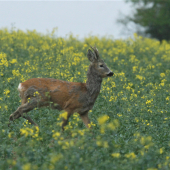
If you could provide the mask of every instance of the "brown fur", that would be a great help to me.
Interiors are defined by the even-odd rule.
[[[67,119],[63,119],[62,129],[64,130],[64,126],[67,125],[69,117],[75,112],[79,113],[81,118],[86,126],[87,128],[90,121],[88,115],[88,111],[91,110],[100,91],[102,80],[102,78],[113,75],[113,74],[106,65],[99,57],[98,51],[96,47],[92,47],[94,54],[90,49],[87,55],[89,60],[91,61],[87,75],[87,83],[72,82],[68,82],[51,78],[34,78],[27,80],[19,85],[18,89],[20,94],[21,100],[21,105],[14,113],[10,115],[10,121],[18,118],[22,116],[22,117],[26,119],[32,124],[37,125],[27,114],[28,112],[36,107],[50,106],[51,108],[60,110],[64,110],[68,113],[67,115]],[[27,113],[24,117],[23,113]]]

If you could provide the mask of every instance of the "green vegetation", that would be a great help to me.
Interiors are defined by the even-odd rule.
[[[0,114],[0,165],[2,170],[10,169],[17,170],[45,170],[49,169],[54,170],[62,169],[75,170],[102,170],[106,169],[125,170],[136,169],[151,170],[163,169],[165,170],[170,168],[170,133],[169,129],[170,123],[170,69],[169,65],[170,59],[170,45],[165,40],[161,45],[158,41],[140,37],[134,34],[134,39],[122,40],[114,40],[104,37],[103,38],[91,37],[85,38],[82,42],[71,36],[67,39],[59,38],[55,38],[53,34],[44,36],[39,34],[35,31],[25,33],[21,31],[9,31],[4,29],[0,31]],[[20,104],[20,100],[17,89],[19,83],[34,77],[51,77],[64,80],[76,82],[86,82],[86,74],[89,64],[86,54],[89,47],[87,44],[96,45],[102,58],[116,75],[112,77],[104,79],[101,91],[92,111],[90,111],[89,116],[91,120],[91,130],[86,129],[79,117],[76,113],[70,119],[69,124],[64,132],[61,131],[61,120],[65,113],[47,108],[35,109],[27,114],[40,126],[36,128],[21,118],[17,120],[8,128],[9,118],[10,114],[16,110]]]
[[[138,31],[142,34],[155,38],[161,41],[164,40],[170,40],[170,36],[169,32],[170,28],[170,0],[126,0],[126,2],[131,2],[132,5],[133,3],[133,9],[135,9],[133,15],[126,16],[124,19],[120,19],[119,22],[126,24],[125,25],[130,22],[132,22],[139,26],[141,26],[146,29],[145,30],[145,31],[136,30]]]

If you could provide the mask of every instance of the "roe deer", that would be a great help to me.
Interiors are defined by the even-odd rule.
[[[32,125],[39,126],[26,114],[30,111],[37,107],[47,106],[51,106],[51,108],[61,110],[65,110],[67,113],[67,118],[63,118],[62,127],[63,131],[65,125],[67,125],[69,117],[75,112],[79,113],[80,116],[84,123],[86,127],[90,127],[89,126],[90,121],[88,117],[88,111],[91,110],[99,93],[101,88],[102,78],[107,77],[113,76],[113,72],[108,68],[104,61],[100,59],[98,51],[96,47],[92,47],[93,53],[89,48],[87,55],[88,58],[91,62],[87,74],[87,79],[86,83],[76,82],[71,82],[63,81],[51,78],[34,78],[27,80],[24,82],[19,84],[18,89],[21,99],[21,105],[15,112],[10,115],[9,121],[12,121],[21,117],[26,118]],[[23,113],[26,113],[24,116]]]

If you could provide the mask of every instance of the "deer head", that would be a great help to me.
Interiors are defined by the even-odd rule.
[[[90,48],[88,51],[87,56],[90,61],[91,61],[91,65],[90,66],[92,70],[92,72],[101,77],[102,78],[106,77],[110,77],[113,76],[113,72],[112,72],[101,58],[100,58],[98,50],[96,47],[92,47],[91,45],[92,50]],[[93,50],[93,52],[91,51]]]

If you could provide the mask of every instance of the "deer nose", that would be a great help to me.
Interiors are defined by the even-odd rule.
[[[110,77],[113,76],[114,73],[112,72],[111,72],[106,75]]]

